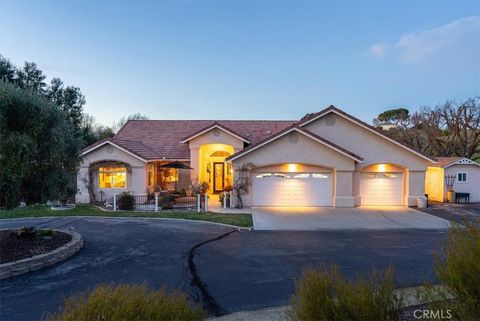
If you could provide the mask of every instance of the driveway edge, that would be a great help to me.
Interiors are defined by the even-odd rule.
[[[239,231],[251,231],[255,228],[251,227],[242,227],[234,225],[228,224],[209,221],[174,218],[150,217],[140,217],[118,216],[91,216],[74,215],[70,216],[48,216],[30,217],[26,217],[10,218],[0,219],[0,223],[3,221],[9,221],[31,219],[37,219],[60,218],[90,218],[113,219],[131,219],[136,220],[134,219],[143,220],[168,220],[177,221],[194,222],[212,224],[233,228]]]
[[[72,238],[70,242],[50,252],[24,259],[3,264],[0,264],[0,280],[38,270],[48,267],[65,260],[79,251],[83,246],[83,240],[78,232],[63,230],[55,230],[54,231],[70,234]]]

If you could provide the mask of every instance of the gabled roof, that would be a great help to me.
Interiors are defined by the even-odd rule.
[[[88,146],[81,150],[81,155],[85,155],[107,144],[109,144],[131,155],[136,158],[141,160],[145,162],[150,159],[157,159],[161,157],[142,143],[133,141],[121,140],[113,138],[107,138]]]
[[[454,165],[475,165],[480,166],[480,164],[474,161],[464,157],[436,157],[437,161],[437,162],[430,165],[430,167],[436,167],[447,168]]]
[[[327,114],[332,112],[352,122],[385,139],[414,154],[431,162],[435,162],[435,159],[421,152],[414,149],[391,138],[390,138],[379,131],[374,127],[351,115],[339,109],[332,105],[316,113],[310,115],[303,120],[299,121],[298,126],[302,127],[322,117]]]
[[[248,147],[237,153],[225,159],[228,161],[231,161],[239,158],[264,146],[292,132],[297,132],[312,139],[317,142],[339,153],[360,163],[363,161],[363,158],[333,143],[305,129],[301,128],[295,124],[291,126],[276,134]]]
[[[103,145],[108,141],[119,146],[144,160],[158,160],[162,159],[171,160],[188,160],[190,157],[190,152],[188,144],[182,143],[182,139],[187,138],[215,125],[221,129],[239,137],[244,141],[255,143],[272,135],[295,123],[294,121],[237,120],[235,121],[221,120],[129,120],[119,131],[114,137],[99,141],[83,149],[81,154],[83,155]]]
[[[216,128],[217,128],[247,143],[250,143],[250,141],[239,134],[234,132],[234,131],[220,124],[216,121],[211,124],[199,130],[194,133],[189,135],[186,137],[182,138],[181,143],[185,143],[207,132]]]

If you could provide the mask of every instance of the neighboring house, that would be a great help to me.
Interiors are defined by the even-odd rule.
[[[242,197],[245,206],[322,206],[351,207],[363,205],[394,205],[417,206],[417,199],[424,196],[426,170],[428,165],[435,160],[383,135],[371,126],[333,106],[331,106],[300,121],[219,121],[197,120],[174,121],[162,120],[130,120],[113,138],[95,143],[82,151],[82,161],[77,180],[78,186],[77,202],[90,202],[93,194],[97,201],[126,190],[139,195],[159,189],[186,189],[191,182],[209,182],[211,193],[218,193],[240,180],[246,184],[247,190]],[[193,170],[171,170],[166,172],[159,166],[173,160],[182,161]],[[91,193],[88,192],[89,180],[93,181]]]
[[[480,202],[480,164],[467,158],[461,157],[437,157],[437,162],[428,166],[426,176],[425,193],[429,195],[429,199],[442,202],[446,200],[447,188],[445,178],[447,175],[453,182],[453,190],[458,193],[470,193],[470,202]]]

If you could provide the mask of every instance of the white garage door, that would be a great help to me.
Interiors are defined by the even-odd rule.
[[[360,187],[361,205],[402,205],[402,187],[403,177],[402,173],[361,173]]]
[[[332,206],[332,178],[330,173],[257,173],[253,175],[253,197],[252,202],[254,206]]]

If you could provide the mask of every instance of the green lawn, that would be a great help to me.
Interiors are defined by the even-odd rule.
[[[56,216],[97,216],[120,217],[147,217],[170,218],[175,218],[202,221],[206,221],[234,225],[240,227],[251,227],[253,226],[251,214],[225,214],[206,212],[208,213],[198,213],[193,211],[177,212],[170,211],[154,212],[141,212],[119,211],[113,212],[107,211],[103,211],[93,206],[87,205],[77,205],[75,209],[62,211],[57,211],[51,210],[49,206],[40,206],[12,209],[14,210],[0,210],[0,219],[33,217]]]

